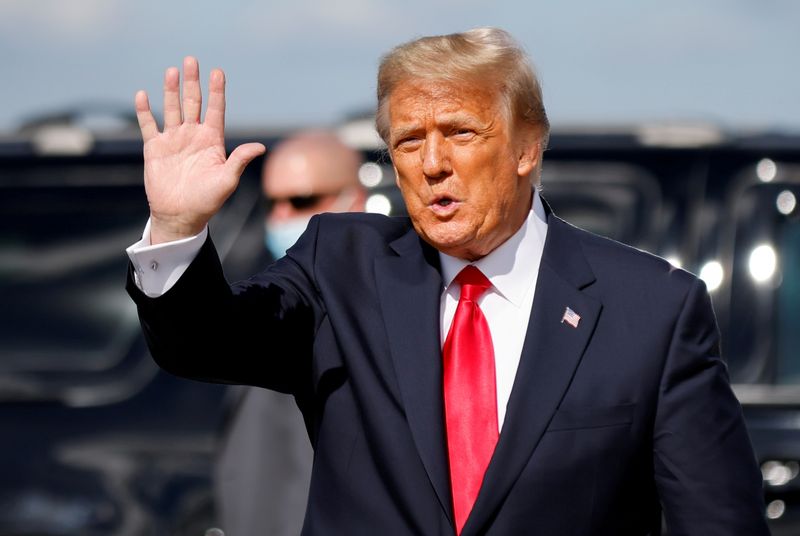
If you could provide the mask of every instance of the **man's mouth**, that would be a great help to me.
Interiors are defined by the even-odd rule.
[[[442,215],[450,215],[455,211],[459,204],[458,200],[448,196],[442,196],[434,198],[430,205],[431,209],[436,213]]]

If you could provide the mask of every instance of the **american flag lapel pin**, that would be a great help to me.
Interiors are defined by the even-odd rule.
[[[577,328],[581,317],[576,313],[570,307],[566,307],[563,315],[561,321],[562,324],[566,322],[568,324],[573,328]]]

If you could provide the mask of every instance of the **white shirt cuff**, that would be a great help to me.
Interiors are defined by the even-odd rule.
[[[134,279],[137,286],[147,297],[158,297],[170,290],[183,274],[199,252],[208,235],[208,226],[195,236],[151,246],[150,239],[150,232],[151,222],[148,220],[141,240],[125,249],[134,268]]]

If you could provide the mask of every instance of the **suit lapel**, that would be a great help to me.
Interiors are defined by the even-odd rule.
[[[462,532],[463,536],[480,534],[486,521],[492,518],[528,462],[568,387],[593,331],[601,309],[601,304],[579,290],[594,282],[594,276],[584,258],[572,227],[550,214],[548,221],[548,232],[536,287],[533,307],[518,369],[508,404],[505,421],[497,446],[472,512]],[[580,319],[576,327],[562,321],[567,306],[579,315]]]
[[[398,257],[380,257],[375,260],[375,275],[394,365],[408,422],[423,465],[447,517],[452,520],[451,497],[445,439],[442,391],[442,370],[439,328],[440,321],[439,314],[442,285],[437,251],[423,243],[413,229],[390,245],[398,253]]]

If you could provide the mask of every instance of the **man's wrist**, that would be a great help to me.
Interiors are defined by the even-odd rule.
[[[178,241],[194,237],[200,234],[207,226],[207,222],[196,223],[198,222],[185,223],[178,221],[165,221],[156,216],[151,213],[149,230],[150,232],[149,239],[151,245],[155,245]]]
[[[181,276],[200,250],[208,235],[207,227],[203,228],[199,233],[193,236],[158,244],[153,244],[150,239],[152,227],[152,222],[148,221],[141,240],[131,246],[126,250],[134,269],[134,280],[138,288],[150,297],[157,297],[168,291]]]

